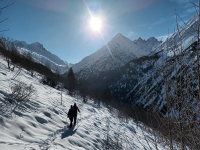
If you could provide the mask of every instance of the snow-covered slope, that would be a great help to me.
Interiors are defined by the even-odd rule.
[[[51,53],[44,48],[43,45],[38,42],[30,44],[28,44],[24,41],[14,41],[14,43],[21,55],[22,54],[27,53],[31,53],[31,55],[34,61],[40,63],[41,63],[45,65],[50,68],[50,69],[54,71],[59,70],[60,73],[62,74],[67,71],[71,66],[70,64],[65,61],[62,60],[57,56]]]
[[[135,58],[142,57],[145,53],[129,39],[125,37],[121,34],[119,33],[106,45],[105,45],[97,51],[89,56],[86,57],[72,67],[75,73],[79,74],[79,78],[87,78],[88,75],[93,74],[98,75],[98,73],[103,71],[114,70],[122,66],[131,60]]]
[[[166,112],[166,108],[167,100],[166,91],[171,96],[170,99],[176,99],[175,95],[179,92],[179,89],[183,90],[184,95],[182,101],[186,103],[189,108],[189,106],[194,107],[196,99],[192,93],[197,93],[198,86],[197,65],[199,62],[197,64],[197,42],[196,44],[197,36],[197,16],[193,16],[187,23],[179,27],[179,29],[147,56],[141,57],[137,59],[131,61],[124,66],[125,67],[120,68],[120,72],[116,79],[109,86],[112,92],[116,99],[127,100],[132,99],[133,103],[140,106],[144,108],[152,107],[159,112],[161,110],[164,115]],[[190,92],[187,91],[189,90],[184,86],[190,84]],[[187,104],[188,96],[191,103]],[[106,84],[107,83],[111,82],[105,79],[105,80]],[[180,82],[180,78],[184,80]],[[175,110],[177,106],[173,106]],[[182,50],[182,55],[179,54]],[[181,35],[181,38],[178,36]]]
[[[17,78],[13,79],[13,77],[18,70],[17,68],[13,71],[8,70],[6,66],[6,61],[0,57],[0,124],[0,149],[5,150],[42,150],[46,149],[53,150],[59,149],[60,150],[99,150],[103,148],[108,133],[114,142],[118,142],[118,145],[122,144],[122,149],[135,150],[147,149],[156,150],[155,146],[157,143],[157,149],[168,149],[168,147],[164,147],[160,144],[156,142],[157,138],[150,133],[151,130],[146,127],[144,128],[142,124],[137,125],[131,120],[127,123],[121,121],[116,117],[118,113],[115,109],[112,113],[104,106],[98,106],[92,102],[83,103],[81,99],[77,97],[70,97],[65,90],[62,95],[63,103],[61,106],[61,95],[60,91],[43,84],[40,82],[41,76],[38,74],[32,78],[27,71],[23,69]],[[10,85],[16,84],[23,81],[28,84],[32,84],[35,87],[37,94],[29,101],[25,103],[8,103],[7,98],[11,92]],[[70,106],[70,105],[76,102],[81,112],[78,116],[77,125],[68,130],[67,126],[70,122],[67,118],[67,112]]]
[[[154,37],[150,37],[149,39],[145,40],[144,40],[140,37],[139,36],[138,40],[134,40],[133,43],[136,45],[147,55],[151,52],[157,47],[158,47],[159,44],[161,44],[161,41],[159,41]]]
[[[197,36],[198,22],[198,17],[199,16],[195,15],[190,18],[190,20],[186,23],[182,23],[184,24],[178,27],[180,28],[176,30],[175,33],[172,34],[153,51],[152,51],[151,55],[155,54],[156,53],[162,52],[167,53],[168,56],[173,56],[174,54],[174,48],[176,48],[175,53],[175,55],[180,54],[180,52],[185,50],[186,49],[193,43],[196,41],[197,41]]]

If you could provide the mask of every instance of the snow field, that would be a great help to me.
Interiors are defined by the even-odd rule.
[[[63,103],[61,106],[61,95],[60,91],[43,84],[40,82],[41,76],[37,73],[33,78],[26,70],[22,69],[22,70],[17,78],[13,79],[13,76],[17,73],[18,69],[17,67],[13,72],[7,69],[5,60],[0,57],[0,150],[56,150],[96,150],[103,149],[102,144],[108,132],[110,136],[115,142],[118,136],[122,144],[122,149],[135,149],[140,150],[145,149],[150,149],[149,146],[154,150],[154,140],[150,133],[139,127],[131,120],[127,123],[120,121],[117,117],[117,109],[111,112],[105,107],[103,105],[99,106],[90,101],[87,103],[83,103],[81,98],[68,96],[65,90],[62,95]],[[10,86],[22,81],[28,84],[32,84],[35,88],[37,92],[36,93],[29,102],[23,103],[14,103],[12,104],[7,101],[7,97],[11,92]],[[68,109],[76,102],[81,112],[78,115],[77,125],[68,130],[69,120],[67,116]],[[162,146],[158,144],[158,149],[167,149]],[[109,127],[109,132],[106,131]]]

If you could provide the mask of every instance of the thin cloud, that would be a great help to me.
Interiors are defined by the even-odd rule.
[[[132,37],[135,33],[133,31],[129,31],[127,35],[125,36],[129,38]]]
[[[152,24],[152,25],[156,25],[164,23],[166,20],[166,19],[162,17],[163,18],[159,18],[161,19],[157,21]]]

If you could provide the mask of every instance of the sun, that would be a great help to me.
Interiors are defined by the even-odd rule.
[[[100,31],[101,25],[101,20],[98,18],[92,18],[90,22],[90,24],[91,28],[95,31]]]

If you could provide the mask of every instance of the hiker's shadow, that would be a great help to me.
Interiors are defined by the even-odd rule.
[[[72,136],[77,130],[76,128],[75,131],[73,126],[71,129],[67,129],[64,133],[61,134],[61,137],[62,139],[68,137],[68,136]]]

